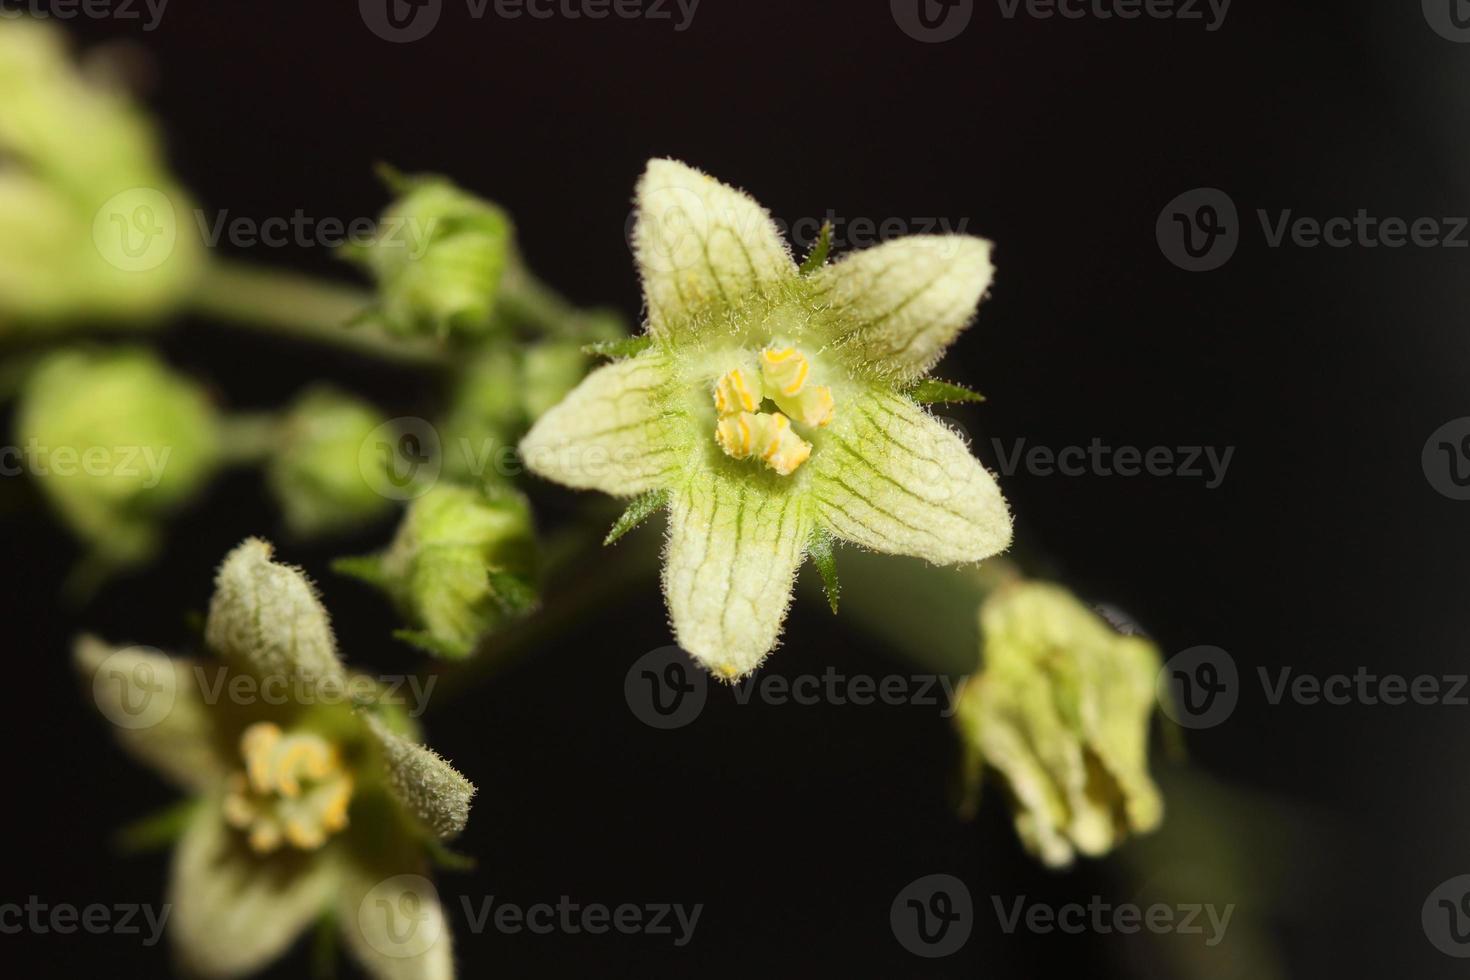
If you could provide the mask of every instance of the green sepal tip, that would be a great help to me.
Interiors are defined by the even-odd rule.
[[[907,390],[906,394],[915,401],[924,404],[949,403],[977,403],[986,401],[985,396],[964,386],[950,382],[927,378],[919,381]]]
[[[613,526],[604,540],[604,546],[613,544],[623,536],[643,523],[652,515],[666,506],[668,502],[668,495],[666,490],[653,490],[635,497]]]
[[[838,612],[841,589],[837,571],[832,537],[824,531],[820,530],[814,533],[808,548],[808,552],[822,579],[824,591],[833,614]]]
[[[799,275],[806,276],[810,275],[825,265],[830,254],[833,228],[831,221],[824,221],[821,227],[818,238],[811,251],[799,266]]]

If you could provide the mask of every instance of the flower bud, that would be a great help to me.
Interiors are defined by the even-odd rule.
[[[509,490],[483,491],[442,483],[412,502],[389,550],[365,564],[351,559],[338,565],[339,569],[377,583],[387,590],[413,629],[399,632],[400,637],[436,655],[461,658],[470,654],[478,640],[514,615],[527,611],[536,599],[529,583],[535,562],[535,543],[529,507],[524,497]]]
[[[1147,769],[1147,741],[1160,657],[1155,647],[1143,637],[1121,635],[1064,589],[1042,582],[1020,582],[1000,587],[981,607],[980,622],[983,646],[983,670],[965,682],[959,694],[956,719],[976,786],[983,766],[997,769],[1006,786],[1017,832],[1026,848],[1050,866],[1068,866],[1077,852],[1090,856],[1105,854],[1130,833],[1151,831],[1162,818],[1162,801]]]
[[[363,444],[385,419],[369,404],[324,386],[309,390],[297,400],[279,426],[281,445],[267,467],[268,484],[283,510],[288,527],[297,535],[310,536],[347,530],[371,521],[386,512],[391,503],[364,478],[359,461]]]
[[[487,334],[512,245],[513,228],[507,215],[497,207],[463,191],[446,179],[430,176],[405,178],[389,175],[401,195],[381,216],[378,238],[351,256],[367,264],[379,286],[379,317],[389,329],[404,334],[427,334],[443,337],[452,332]]]
[[[0,275],[0,333],[82,320],[107,322],[148,320],[165,313],[192,289],[202,266],[202,245],[188,218],[194,207],[165,170],[151,125],[126,98],[82,75],[72,66],[59,32],[40,22],[5,18],[0,25],[0,135]]]
[[[443,449],[443,476],[459,483],[484,486],[503,485],[508,474],[506,466],[514,460],[513,448],[524,427],[521,402],[521,370],[517,353],[498,345],[488,345],[468,360],[454,385],[448,411],[439,425]]]
[[[218,418],[201,388],[142,349],[104,351],[69,350],[52,353],[37,365],[23,389],[16,425],[23,462],[66,523],[111,562],[124,563],[145,559],[155,543],[157,520],[193,497],[212,473],[219,456]]]
[[[580,383],[592,366],[592,358],[583,352],[581,344],[567,341],[550,341],[527,347],[523,362],[522,407],[528,421],[534,421],[559,402]]]

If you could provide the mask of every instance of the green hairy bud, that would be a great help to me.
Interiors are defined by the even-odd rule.
[[[386,419],[369,404],[327,387],[316,387],[299,397],[279,427],[281,446],[268,465],[268,481],[283,510],[288,527],[297,534],[307,536],[348,530],[383,515],[391,504],[362,474],[359,463],[362,446]]]
[[[213,472],[219,459],[219,420],[201,388],[142,349],[108,351],[62,351],[50,355],[37,365],[23,389],[16,427],[25,464],[63,520],[107,560],[124,563],[145,559],[154,547],[159,519],[195,496]]]
[[[407,335],[423,334],[443,337],[455,332],[481,336],[490,330],[501,283],[512,249],[513,229],[508,216],[497,207],[463,191],[446,179],[435,177],[405,177],[389,174],[389,181],[401,195],[381,216],[378,238],[351,256],[367,265],[378,283],[380,304],[377,315],[390,330]]]
[[[518,494],[507,490],[483,491],[443,483],[412,502],[391,546],[379,557],[340,561],[337,569],[372,582],[387,590],[412,628],[397,635],[432,654],[449,657],[467,657],[481,637],[534,606],[535,596],[530,583],[535,561],[535,541],[528,502]]]

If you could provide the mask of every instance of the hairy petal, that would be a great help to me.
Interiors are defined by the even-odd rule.
[[[782,235],[765,210],[750,197],[676,160],[651,159],[638,185],[636,195],[638,211],[632,238],[642,279],[650,331],[656,336],[669,337],[700,312],[717,304],[732,305],[796,275],[796,266]]]
[[[272,545],[253,537],[235,548],[225,559],[219,570],[206,624],[206,642],[217,654],[262,677],[298,678],[313,683],[346,681],[329,620],[312,583],[300,569],[272,561]]]
[[[196,661],[175,658],[141,647],[114,647],[92,636],[82,636],[75,641],[73,657],[75,668],[86,683],[100,712],[113,724],[117,740],[133,756],[185,790],[203,791],[219,784],[232,768],[233,758],[221,741],[218,726],[195,677]]]
[[[883,391],[854,401],[840,416],[809,463],[819,518],[836,536],[876,551],[920,557],[940,565],[977,561],[1003,551],[1011,541],[1011,518],[998,486],[957,434],[905,398]]]
[[[854,254],[821,270],[815,275],[816,288],[842,320],[837,340],[881,372],[906,379],[928,372],[961,330],[969,324],[993,277],[990,242],[975,237],[959,235],[924,235],[901,238]]]
[[[335,865],[324,854],[285,850],[266,856],[252,853],[242,836],[228,827],[216,798],[201,808],[175,851],[170,884],[171,919],[169,925],[176,952],[186,973],[206,978],[232,978],[254,973],[285,952],[297,937],[330,903],[339,877]]]
[[[386,797],[364,800],[354,813],[354,832],[345,839],[344,873],[337,897],[337,922],[351,954],[373,980],[451,980],[454,976],[453,937],[437,891],[427,876],[421,845],[407,833]]]
[[[717,477],[695,489],[679,490],[672,495],[663,585],[678,643],[719,677],[730,681],[751,672],[775,645],[790,600],[793,582],[814,524],[804,500],[796,493],[772,493]]]
[[[538,476],[575,488],[600,490],[613,495],[630,496],[658,488],[681,463],[681,454],[669,436],[670,425],[661,403],[661,389],[669,383],[669,363],[665,354],[650,352],[596,369],[560,403],[542,416],[522,441],[518,450],[527,467]]]
[[[468,820],[471,800],[476,792],[476,787],[434,751],[393,731],[384,721],[370,713],[365,716],[370,730],[381,747],[388,774],[388,786],[400,803],[426,831],[441,839],[449,839],[462,832]]]

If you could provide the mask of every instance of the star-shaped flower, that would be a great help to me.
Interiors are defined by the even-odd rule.
[[[75,659],[104,715],[116,724],[123,747],[197,799],[175,851],[170,886],[170,933],[182,966],[191,977],[233,978],[257,971],[285,951],[305,928],[324,917],[334,917],[355,959],[377,980],[452,980],[454,967],[446,918],[426,873],[428,851],[465,828],[474,787],[440,757],[416,741],[412,721],[395,705],[355,706],[379,696],[375,681],[345,672],[325,612],[308,580],[298,570],[271,561],[270,545],[252,538],[235,549],[221,565],[206,627],[206,642],[218,660],[189,661],[138,648],[115,649],[92,637],[79,640]]]
[[[519,448],[531,471],[569,486],[640,498],[635,514],[666,503],[670,513],[663,585],[678,642],[718,676],[729,681],[751,672],[775,645],[798,568],[807,554],[835,538],[881,552],[917,556],[939,564],[977,562],[1008,547],[1012,523],[998,487],[957,434],[927,413],[909,394],[972,317],[992,278],[989,242],[959,235],[905,237],[824,266],[818,255],[799,268],[770,216],[749,197],[677,161],[653,160],[638,185],[634,242],[646,303],[647,329],[625,357],[595,371],[533,427]]]

